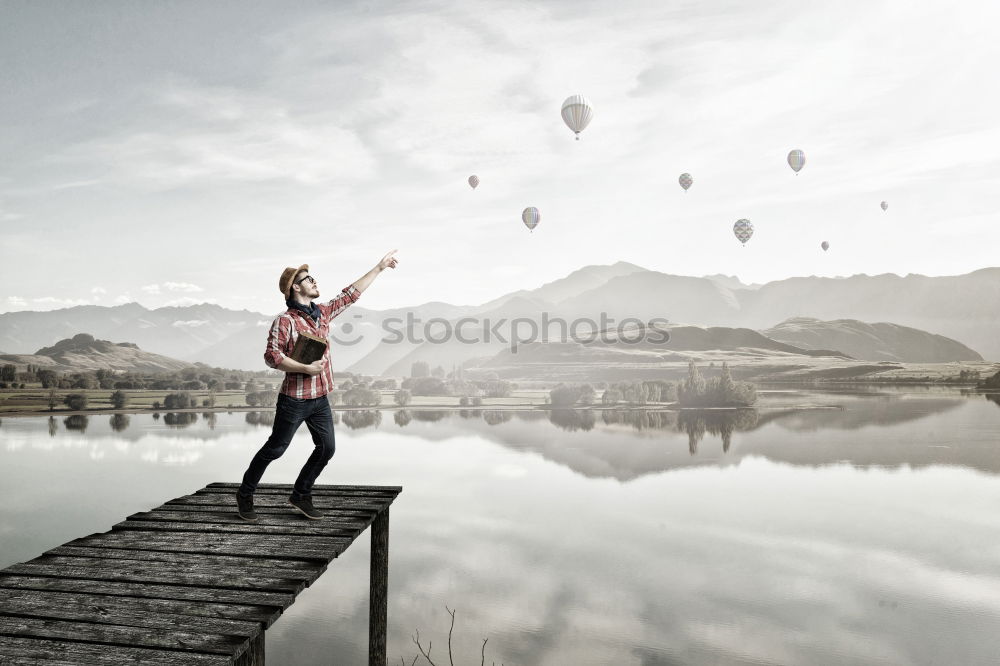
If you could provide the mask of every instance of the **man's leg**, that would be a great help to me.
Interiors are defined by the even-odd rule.
[[[305,420],[314,442],[314,450],[303,467],[295,483],[291,499],[296,500],[310,497],[313,485],[321,472],[335,453],[335,440],[332,413],[328,400],[325,396],[318,399],[313,411]]]
[[[239,495],[245,498],[252,496],[267,466],[274,460],[278,459],[284,453],[298,428],[307,415],[306,408],[308,401],[295,399],[283,394],[279,394],[275,414],[275,418],[271,435],[262,447],[257,451],[244,475],[241,486],[238,491]]]

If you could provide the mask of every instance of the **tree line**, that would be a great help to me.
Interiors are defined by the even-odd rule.
[[[623,405],[644,405],[649,403],[676,402],[684,407],[748,407],[756,402],[756,388],[751,382],[733,380],[728,364],[723,362],[720,377],[704,378],[694,363],[690,362],[688,368],[688,376],[680,382],[672,382],[664,380],[628,381],[609,384],[604,390],[601,400],[603,406]],[[549,403],[555,407],[587,406],[594,403],[596,392],[592,384],[569,384],[561,383],[549,391]]]

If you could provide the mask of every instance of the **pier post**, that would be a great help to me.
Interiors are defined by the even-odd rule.
[[[388,542],[389,530],[389,510],[388,506],[377,514],[371,527],[370,593],[369,640],[369,666],[386,666],[387,662],[386,647],[387,617]]]

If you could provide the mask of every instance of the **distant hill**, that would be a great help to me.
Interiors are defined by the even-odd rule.
[[[621,261],[611,265],[590,265],[574,271],[565,277],[545,284],[536,289],[515,291],[488,302],[476,308],[475,312],[480,313],[497,310],[505,306],[513,299],[519,299],[523,302],[530,302],[538,306],[547,307],[599,287],[614,278],[648,271],[643,268],[627,262]]]
[[[846,318],[869,322],[889,322],[945,336],[961,342],[989,359],[1000,359],[1000,306],[1000,268],[986,268],[963,275],[930,277],[913,273],[904,277],[892,274],[874,275],[856,275],[845,278],[823,278],[815,277],[793,278],[769,283],[755,290],[736,292],[743,310],[742,325],[761,330],[792,317],[812,317],[826,321]]]
[[[537,342],[519,347],[516,353],[506,348],[489,358],[468,365],[465,372],[471,379],[496,371],[501,377],[566,381],[586,381],[665,378],[678,378],[686,374],[688,361],[695,361],[700,366],[715,365],[715,370],[703,369],[708,374],[717,373],[722,361],[742,364],[732,371],[741,378],[775,376],[808,368],[857,367],[857,362],[838,351],[805,349],[771,339],[754,330],[722,327],[656,326],[657,331],[669,331],[670,339],[664,342],[661,334],[651,333],[641,342],[627,342],[640,338],[627,329],[619,341],[614,331],[591,342]]]
[[[755,289],[760,287],[762,285],[756,284],[749,284],[749,285],[742,283],[737,276],[729,276],[722,274],[716,274],[703,276],[705,278],[713,281],[729,289]]]
[[[826,321],[805,317],[796,317],[784,321],[774,327],[761,331],[766,337],[808,349],[823,348],[840,350],[854,358],[875,361],[928,362],[977,361],[983,360],[979,354],[965,345],[952,339],[913,328],[890,323],[867,323],[852,319]]]
[[[25,311],[0,314],[0,343],[5,348],[23,354],[42,345],[49,345],[80,333],[87,333],[99,339],[128,340],[145,349],[176,358],[183,358],[196,351],[227,338],[243,328],[254,328],[261,319],[270,322],[273,317],[245,310],[233,311],[211,303],[181,307],[167,307],[150,310],[136,303],[110,307],[90,305],[44,312]]]
[[[22,366],[30,364],[62,372],[83,372],[101,369],[152,373],[174,371],[188,367],[192,364],[149,352],[142,351],[136,344],[127,342],[115,343],[104,340],[99,340],[88,334],[81,333],[50,346],[37,350],[34,354],[14,355],[0,355],[0,362]]]
[[[453,323],[462,317],[517,319],[525,316],[537,321],[541,313],[570,322],[582,318],[597,320],[602,313],[617,320],[658,318],[702,328],[746,329],[765,332],[794,317],[828,321],[883,322],[899,329],[879,331],[867,346],[861,342],[867,334],[858,329],[833,338],[774,337],[775,342],[816,345],[863,358],[938,358],[977,353],[989,359],[1000,359],[1000,268],[987,268],[964,275],[933,277],[918,275],[857,275],[845,278],[796,277],[760,285],[744,285],[736,276],[716,275],[693,277],[651,271],[624,261],[609,265],[587,266],[535,289],[511,291],[481,305],[453,305],[434,300],[417,306],[375,312],[355,304],[334,321],[334,368],[375,375],[408,367],[416,359],[447,367],[464,359],[492,356],[503,348],[503,343],[472,345],[398,342],[391,344],[382,341],[391,318],[404,322],[408,314],[424,322],[416,325],[420,333],[428,320],[438,317]],[[134,303],[115,307],[82,306],[47,312],[14,312],[0,314],[0,347],[19,355],[83,332],[105,340],[128,340],[149,351],[169,357],[221,367],[261,370],[266,327],[281,309],[265,314],[207,304],[151,310]]]

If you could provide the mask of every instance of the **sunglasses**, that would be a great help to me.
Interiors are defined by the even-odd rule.
[[[310,283],[315,284],[316,284],[316,280],[311,275],[307,275],[302,278],[296,281],[295,282],[296,285],[303,283],[302,282],[306,280],[310,281]]]

